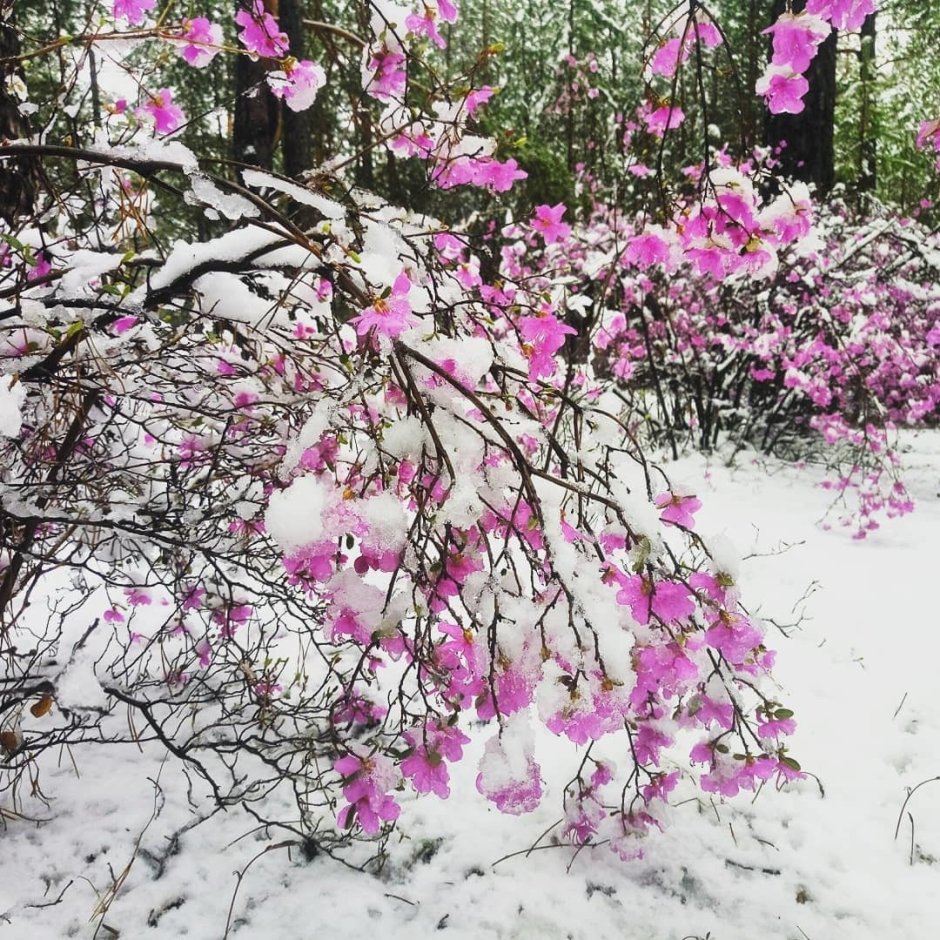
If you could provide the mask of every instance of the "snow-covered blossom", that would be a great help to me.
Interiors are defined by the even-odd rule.
[[[412,285],[406,272],[402,271],[397,277],[388,295],[378,298],[351,321],[359,335],[363,336],[372,331],[379,336],[395,339],[417,322],[408,299]]]
[[[325,84],[326,76],[321,66],[309,60],[298,61],[288,57],[284,62],[283,70],[269,72],[266,78],[273,94],[277,97],[284,99],[289,108],[298,112],[306,110],[314,103],[318,90]]]
[[[181,57],[194,67],[201,68],[206,66],[220,53],[223,40],[222,26],[212,22],[204,17],[196,17],[191,19],[183,19],[183,29],[178,37],[182,45],[179,51]]]
[[[156,132],[162,134],[171,134],[180,128],[185,121],[185,115],[182,109],[173,101],[173,93],[169,88],[164,88],[150,96],[149,100],[139,107],[136,112],[138,117],[152,121]]]
[[[143,22],[147,13],[155,7],[157,0],[113,0],[112,9],[112,16],[126,20],[130,25],[135,26]]]
[[[289,46],[289,41],[286,33],[282,32],[276,19],[266,10],[264,0],[252,0],[250,11],[243,9],[236,12],[235,23],[242,27],[237,36],[250,54],[264,58],[277,58],[287,53]]]

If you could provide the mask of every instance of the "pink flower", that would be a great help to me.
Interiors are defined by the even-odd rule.
[[[650,69],[655,74],[670,78],[674,75],[679,65],[686,61],[689,53],[688,44],[683,44],[680,37],[675,37],[668,40],[659,47],[650,60]]]
[[[162,134],[170,134],[176,131],[185,121],[184,111],[177,105],[173,103],[173,94],[170,89],[164,88],[152,96],[150,101],[137,109],[136,113],[138,117],[144,117],[152,120],[156,132]]]
[[[405,66],[406,58],[404,54],[384,48],[373,53],[369,60],[368,69],[373,73],[372,78],[365,86],[365,90],[373,97],[383,101],[400,95],[405,89],[407,78]]]
[[[198,657],[199,663],[202,668],[207,668],[211,665],[213,657],[213,652],[211,644],[208,640],[202,640],[197,646],[195,650]]]
[[[667,262],[669,257],[669,245],[662,236],[653,232],[645,232],[634,237],[627,246],[625,253],[625,260],[629,263],[633,264],[642,269],[646,269],[655,264],[663,264]]]
[[[151,604],[151,599],[149,593],[146,589],[136,588],[125,589],[125,593],[128,603],[134,606],[145,606]]]
[[[694,525],[693,514],[701,508],[702,504],[694,495],[681,495],[671,492],[665,492],[658,495],[655,499],[655,504],[661,511],[661,519],[665,522],[691,529]]]
[[[734,665],[740,665],[762,642],[763,638],[761,632],[742,616],[733,614],[726,611],[720,611],[705,634],[707,644],[720,651],[727,661]]]
[[[138,317],[133,315],[127,315],[117,319],[112,325],[112,328],[116,334],[121,335],[129,330],[138,323]]]
[[[456,3],[446,0],[436,0],[439,16],[447,22],[452,23],[456,22],[458,14]]]
[[[36,254],[36,261],[27,274],[27,281],[32,282],[43,278],[50,274],[53,268],[47,252],[41,251]]]
[[[808,80],[802,75],[797,74],[787,66],[769,65],[763,76],[757,80],[755,91],[765,97],[770,111],[775,114],[784,113],[800,113],[803,109],[803,98],[809,88]]]
[[[446,799],[449,795],[449,774],[444,758],[452,762],[459,761],[463,755],[463,745],[468,744],[470,739],[455,727],[438,724],[428,724],[423,733],[407,731],[404,736],[413,749],[411,753],[400,765],[403,776],[411,780],[418,793],[433,792],[441,798]]]
[[[540,316],[527,316],[519,319],[519,332],[527,347],[524,351],[530,360],[529,377],[534,381],[543,376],[548,376],[554,373],[556,366],[554,355],[564,344],[566,335],[574,335],[577,331],[573,328],[558,321],[554,315],[546,313]]]
[[[932,143],[935,150],[940,151],[940,120],[929,120],[923,122],[919,125],[916,145],[918,149],[923,149],[927,146],[928,142]]]
[[[691,593],[684,585],[664,580],[655,582],[641,575],[626,576],[620,575],[616,578],[621,586],[616,598],[618,603],[630,606],[634,618],[640,626],[647,624],[652,613],[665,622],[670,622],[687,618],[695,611],[695,605]]]
[[[646,114],[643,118],[649,132],[655,136],[661,137],[667,130],[671,130],[681,125],[685,119],[684,111],[678,106],[674,104],[666,104]]]
[[[763,713],[759,715],[758,728],[758,735],[762,738],[776,738],[782,735],[792,735],[796,729],[796,722],[792,717],[792,713],[784,709],[779,709],[771,714]]]
[[[379,833],[383,822],[395,821],[400,813],[400,806],[386,793],[399,783],[399,774],[389,759],[378,753],[368,758],[360,758],[352,753],[335,761],[334,769],[344,777],[343,794],[349,805],[342,808],[336,821],[341,828],[350,828],[357,820],[364,833],[374,835]]]
[[[306,110],[314,103],[318,90],[325,84],[326,78],[325,73],[321,66],[309,60],[298,61],[293,59],[285,60],[284,71],[268,72],[267,80],[273,94],[277,97],[284,99],[290,109],[298,112]]]
[[[831,22],[833,27],[840,30],[855,30],[861,27],[866,17],[874,12],[876,7],[874,0],[807,0],[806,9],[808,13],[815,14]]]
[[[152,10],[156,4],[156,0],[113,0],[112,13],[115,18],[124,18],[130,25],[135,26],[143,22],[146,12]]]
[[[117,623],[124,622],[125,618],[122,612],[121,612],[115,608],[110,608],[104,612],[103,619],[107,622]]]
[[[713,48],[722,44],[723,40],[721,34],[716,26],[711,21],[703,20],[695,23],[694,32],[696,36],[703,45],[708,48]]]
[[[186,43],[180,50],[180,54],[192,67],[201,68],[207,66],[221,50],[223,39],[222,26],[210,22],[206,17],[198,17],[183,20],[183,31],[179,34],[178,39]]]
[[[277,20],[266,10],[264,0],[253,0],[251,11],[241,10],[235,16],[236,23],[242,27],[238,37],[247,50],[254,56],[265,58],[278,58],[288,52],[289,44],[287,35],[280,30]]]
[[[416,36],[424,35],[441,49],[446,48],[446,42],[438,31],[436,23],[437,11],[429,5],[425,5],[423,15],[411,14],[406,17],[406,25],[409,31]]]
[[[478,89],[471,90],[467,95],[464,102],[464,106],[469,116],[473,117],[478,108],[484,104],[493,96],[495,89],[490,86],[484,86]]]
[[[570,235],[571,229],[569,225],[560,220],[566,211],[565,203],[559,203],[554,206],[542,205],[536,207],[531,225],[534,230],[542,235],[546,244],[551,244],[564,239]]]
[[[816,54],[820,44],[831,31],[829,25],[819,17],[803,13],[794,15],[785,13],[781,15],[773,25],[767,28],[764,33],[773,35],[773,48],[772,65],[787,66],[797,73],[802,73],[806,71]]]
[[[394,339],[416,324],[417,320],[412,313],[408,297],[412,285],[406,273],[403,271],[397,276],[389,296],[377,299],[358,316],[349,321],[355,326],[358,335],[363,336],[373,330],[376,334]]]
[[[504,740],[497,736],[487,742],[476,781],[477,791],[493,802],[501,813],[516,815],[530,812],[537,808],[542,796],[540,769],[534,759],[531,741]]]

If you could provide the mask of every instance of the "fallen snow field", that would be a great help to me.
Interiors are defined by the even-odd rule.
[[[548,793],[539,812],[518,818],[500,816],[474,789],[479,747],[452,771],[452,798],[406,802],[383,880],[349,870],[328,859],[307,860],[278,848],[263,855],[248,869],[235,897],[236,871],[289,834],[253,832],[249,815],[231,810],[179,836],[177,853],[168,852],[168,837],[192,819],[180,769],[155,749],[83,750],[42,774],[41,786],[53,805],[31,807],[42,825],[12,818],[0,832],[0,935],[33,940],[70,937],[222,938],[231,907],[230,937],[289,940],[532,938],[586,940],[772,940],[926,940],[940,935],[940,781],[922,786],[907,804],[897,840],[894,831],[908,789],[940,773],[940,614],[937,607],[940,549],[940,432],[910,435],[910,482],[918,509],[861,542],[814,525],[828,505],[812,474],[741,457],[733,470],[696,456],[666,468],[674,480],[694,485],[705,504],[698,518],[702,534],[726,532],[746,560],[741,568],[746,600],[782,624],[806,617],[788,640],[773,630],[783,700],[796,711],[800,725],[791,750],[813,777],[784,793],[771,789],[726,803],[689,802],[674,809],[671,828],[648,842],[644,859],[624,865],[604,847],[580,852],[553,846],[499,860],[532,845],[560,816],[561,790],[575,764],[570,746],[544,732],[537,748]],[[801,601],[813,581],[819,586]]]

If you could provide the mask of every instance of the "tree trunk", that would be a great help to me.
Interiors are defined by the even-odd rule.
[[[0,0],[0,140],[13,140],[29,135],[28,122],[19,110],[20,101],[14,91],[13,82],[22,79],[22,74],[16,59],[21,50],[14,17],[14,0]],[[19,157],[4,162],[0,170],[0,217],[11,225],[17,217],[32,215],[36,196],[39,167],[37,157]]]
[[[875,88],[876,14],[872,13],[865,19],[861,31],[860,64],[861,106],[859,125],[859,134],[858,175],[857,188],[860,193],[874,193],[877,183],[877,135],[878,131],[875,104]]]
[[[254,60],[245,54],[239,54],[234,64],[235,94],[234,118],[232,135],[233,143],[233,156],[236,161],[254,165],[267,169],[272,169],[279,130],[279,102],[272,95],[265,82],[266,64],[264,60]],[[277,0],[264,0],[266,10],[276,16],[277,10]],[[237,1],[235,7],[236,12],[245,8]]]
[[[312,149],[312,109],[299,112],[294,111],[287,106],[283,106],[282,116],[283,126],[282,150],[285,176],[296,177],[313,166]],[[280,25],[289,38],[291,55],[299,61],[307,58],[307,41],[304,24],[303,0],[280,0]]]
[[[821,45],[806,75],[809,82],[809,90],[804,100],[804,110],[798,114],[768,114],[765,123],[765,143],[779,151],[780,171],[786,176],[815,184],[820,195],[824,195],[832,189],[835,181],[834,156],[834,129],[836,86],[836,34],[834,30]],[[772,0],[771,23],[786,9],[786,0]],[[792,7],[794,12],[799,12],[805,5],[805,0],[795,0]]]

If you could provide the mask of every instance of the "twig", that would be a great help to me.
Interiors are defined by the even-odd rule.
[[[252,858],[241,871],[234,872],[237,880],[230,904],[226,924],[223,940],[227,940],[230,932],[234,906],[238,891],[244,877],[251,866],[260,858],[269,852],[284,848],[289,848],[299,844],[294,840],[286,840],[279,843],[268,846]]]

